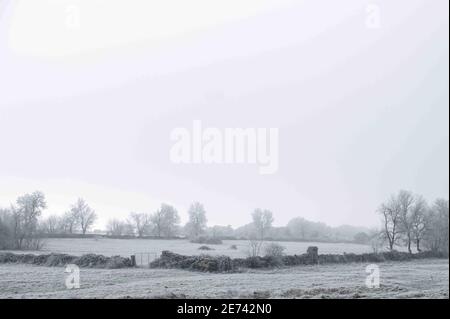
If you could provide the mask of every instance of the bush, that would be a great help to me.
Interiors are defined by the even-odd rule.
[[[279,258],[283,256],[286,248],[283,246],[279,244],[275,243],[270,243],[266,245],[264,249],[266,258],[267,257],[277,257]]]
[[[279,244],[275,243],[271,243],[266,245],[264,249],[265,253],[265,256],[267,260],[267,264],[270,266],[278,267],[283,265],[283,258],[284,252],[286,248],[283,246]]]
[[[266,266],[265,260],[261,257],[257,256],[250,256],[244,260],[243,266],[247,267],[248,268],[265,268]]]
[[[395,261],[399,261],[428,258],[447,258],[444,253],[438,253],[430,251],[414,254],[410,254],[406,252],[387,252],[378,254],[374,253],[356,254],[327,254],[317,255],[317,259],[311,257],[312,252],[316,252],[316,249],[310,249],[309,254],[295,255],[274,255],[261,257],[259,256],[252,256],[245,258],[238,258],[232,259],[227,256],[210,256],[206,255],[196,256],[186,256],[173,253],[169,251],[163,251],[161,257],[150,263],[150,268],[174,268],[199,271],[208,272],[229,272],[236,271],[240,268],[270,268],[282,266],[291,266],[321,264],[351,263],[354,262],[367,263],[382,262],[388,260]]]
[[[21,263],[37,265],[51,267],[64,266],[68,264],[74,264],[83,268],[105,268],[112,269],[133,267],[130,259],[118,256],[108,257],[101,255],[89,254],[78,257],[65,254],[50,254],[42,255],[24,254],[0,253],[0,263]]]
[[[254,239],[250,239],[249,242],[248,250],[247,254],[249,258],[258,257],[260,256],[261,247],[263,243],[261,240]]]
[[[150,263],[150,268],[172,268],[192,270],[207,272],[229,272],[234,269],[232,261],[230,257],[226,256],[210,256],[206,255],[196,256],[186,256],[173,253],[169,251],[163,251],[160,257],[154,261]]]
[[[232,245],[231,244],[230,249],[235,250],[237,250],[238,249],[236,245]]]
[[[209,250],[207,251],[211,250],[215,250],[214,249],[204,245],[202,246],[201,246],[197,249],[202,250]]]
[[[220,238],[212,237],[205,237],[201,236],[190,240],[191,243],[203,244],[214,245],[218,245],[222,244],[222,240]]]

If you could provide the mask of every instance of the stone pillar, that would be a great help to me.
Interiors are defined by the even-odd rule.
[[[136,266],[136,259],[135,255],[131,255],[130,260],[131,258],[131,266],[134,267]]]
[[[319,260],[318,251],[318,247],[316,246],[309,246],[307,249],[308,260],[310,264],[318,264]]]

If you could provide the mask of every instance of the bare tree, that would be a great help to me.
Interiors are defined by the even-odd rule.
[[[49,234],[56,234],[61,232],[61,219],[62,218],[57,215],[49,215],[41,224],[41,228],[44,233]]]
[[[387,240],[389,245],[389,249],[392,251],[394,247],[398,240],[400,234],[399,223],[400,223],[401,207],[400,203],[393,194],[388,201],[380,206],[379,211],[383,218],[383,225],[384,235]]]
[[[107,233],[112,236],[121,236],[125,235],[127,230],[127,226],[126,223],[117,219],[110,219],[107,224],[106,229],[107,229]]]
[[[73,234],[76,230],[78,225],[77,224],[77,217],[72,210],[68,210],[70,211],[65,212],[61,218],[60,223],[61,223],[60,228],[64,234]]]
[[[255,229],[257,237],[262,241],[264,240],[267,233],[271,228],[274,220],[272,212],[268,210],[257,209],[253,212],[252,216],[253,220],[253,225]]]
[[[256,257],[260,256],[260,254],[263,242],[259,239],[257,239],[253,237],[252,236],[249,240],[248,251],[248,256],[253,258]]]
[[[151,215],[150,219],[153,230],[158,238],[162,237],[163,230],[164,226],[164,215],[162,211],[162,210],[159,209]]]
[[[153,230],[159,238],[163,236],[170,237],[174,235],[176,231],[177,225],[179,224],[180,220],[177,210],[173,206],[166,204],[162,204],[160,209],[159,209],[152,215],[150,219]]]
[[[180,221],[179,215],[176,209],[172,206],[166,204],[162,204],[161,209],[160,209],[162,213],[163,217],[162,229],[164,234],[166,237],[170,237],[174,235],[176,230],[176,228]]]
[[[437,199],[432,206],[427,217],[427,226],[425,234],[425,242],[427,247],[432,250],[442,252],[448,254],[449,246],[449,201],[442,199]]]
[[[133,227],[134,228],[137,235],[137,236],[141,238],[149,232],[150,221],[150,217],[148,214],[144,213],[131,212],[129,216],[129,222]]]
[[[97,216],[94,210],[92,210],[84,200],[80,198],[81,199],[78,199],[76,203],[72,206],[71,211],[81,229],[83,235],[87,234],[86,233],[89,229],[95,222],[97,218]]]
[[[206,212],[203,205],[198,202],[194,202],[190,207],[188,212],[189,216],[189,220],[186,227],[191,237],[195,238],[199,236],[205,232],[206,227],[207,223]]]
[[[38,218],[41,214],[42,210],[46,208],[46,203],[44,193],[37,191],[31,194],[26,194],[17,198],[16,207],[11,207],[13,226],[13,233],[16,249],[39,249],[39,241],[37,238],[37,234]]]
[[[401,190],[398,194],[396,199],[400,207],[400,222],[399,227],[400,231],[404,236],[407,247],[409,253],[412,253],[411,246],[412,241],[413,237],[413,230],[412,209],[415,201],[414,196],[410,191]]]
[[[369,235],[370,241],[369,239],[369,243],[374,253],[378,254],[384,245],[385,238],[384,231],[376,230],[372,230]]]
[[[413,238],[416,244],[416,248],[419,253],[421,251],[420,244],[425,235],[427,227],[427,213],[429,210],[428,205],[425,199],[422,196],[418,195],[415,198],[414,204],[411,210],[411,229]]]
[[[13,220],[11,212],[9,209],[0,209],[0,250],[3,249],[12,249],[14,248],[13,225]]]

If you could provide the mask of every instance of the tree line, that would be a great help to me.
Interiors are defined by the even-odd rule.
[[[255,209],[251,215],[251,222],[238,228],[227,226],[216,226],[208,227],[205,207],[199,202],[192,203],[187,211],[189,219],[185,225],[181,225],[178,210],[168,204],[162,204],[154,213],[132,212],[124,219],[110,219],[106,226],[106,234],[113,237],[152,237],[163,238],[186,237],[194,239],[204,236],[221,239],[249,239],[255,243],[255,249],[259,249],[261,242],[265,240],[285,240],[339,242],[352,242],[371,245],[375,251],[384,247],[393,250],[400,246],[406,246],[411,253],[413,245],[420,252],[423,247],[431,250],[448,252],[448,231],[449,205],[448,200],[438,199],[430,206],[422,196],[406,191],[401,191],[391,196],[379,207],[378,212],[382,218],[382,226],[378,230],[345,225],[337,227],[331,227],[323,223],[309,221],[300,217],[292,218],[285,226],[275,228],[273,212],[266,209]],[[47,206],[44,194],[40,191],[18,197],[14,205],[7,209],[0,209],[0,249],[39,249],[42,244],[41,238],[48,236],[58,237],[77,234],[84,235],[90,232],[97,219],[97,214],[83,199],[79,199],[62,215],[52,215],[42,219],[42,212]]]
[[[396,246],[405,245],[411,254],[412,251],[413,244],[419,253],[423,246],[428,249],[435,251],[439,251],[448,253],[449,245],[449,201],[442,199],[436,199],[430,206],[422,195],[416,194],[406,190],[402,190],[397,193],[392,195],[379,207],[378,211],[382,218],[382,224],[381,239],[387,242],[389,250],[394,250]]]
[[[47,208],[45,196],[42,192],[37,191],[19,197],[11,207],[0,209],[0,249],[41,249],[42,237],[53,235],[72,235],[77,234],[86,235],[92,228],[98,217],[95,211],[87,204],[85,200],[80,198],[72,205],[68,211],[61,215],[51,215],[46,218],[42,218],[42,211]],[[171,238],[180,234],[180,218],[178,212],[172,205],[162,204],[160,208],[152,214],[131,212],[126,220],[112,219],[107,222],[107,234],[111,236],[132,236],[141,237],[150,236]],[[190,237],[197,237],[205,233],[207,221],[205,209],[201,203],[195,202],[188,208],[189,220],[183,228],[184,233],[188,233]]]
[[[151,236],[159,238],[170,238],[178,236],[181,234],[187,234],[191,237],[198,237],[205,232],[207,225],[206,211],[203,205],[197,201],[190,205],[188,212],[189,220],[182,229],[180,225],[180,217],[178,211],[171,205],[163,203],[160,208],[153,213],[131,212],[126,220],[113,219],[109,220],[106,226],[107,234],[111,236],[132,236],[141,237]]]
[[[72,235],[76,234],[85,235],[91,230],[98,217],[94,209],[90,207],[84,199],[79,199],[62,215],[51,215],[42,219],[42,213],[47,207],[45,196],[42,192],[37,191],[19,197],[11,207],[0,209],[0,249],[40,249],[42,244],[41,238],[52,235]],[[220,237],[225,236],[229,230],[233,231],[230,225],[226,227],[216,226],[208,228],[207,223],[206,211],[202,203],[195,202],[190,205],[188,212],[189,220],[184,226],[180,226],[180,217],[178,212],[172,205],[164,204],[153,213],[131,212],[125,220],[110,219],[106,226],[106,231],[109,236],[121,237],[125,236],[144,237],[151,236],[161,238],[172,238],[176,236],[184,236],[194,239],[204,236]],[[261,239],[266,238],[273,222],[273,214],[267,210],[256,209],[253,214],[253,230],[251,236]]]
[[[0,249],[39,249],[42,244],[41,237],[42,234],[48,234],[57,232],[62,233],[72,233],[78,230],[83,234],[87,233],[97,219],[97,215],[93,209],[89,207],[83,199],[79,199],[71,206],[70,210],[60,217],[53,215],[44,220],[41,219],[42,212],[47,206],[45,195],[41,192],[37,191],[30,194],[26,194],[18,198],[15,204],[8,209],[0,209]]]

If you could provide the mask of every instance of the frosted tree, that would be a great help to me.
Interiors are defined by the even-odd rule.
[[[268,210],[256,209],[255,210],[252,214],[253,223],[254,229],[255,229],[257,238],[263,241],[265,238],[268,232],[271,228],[274,220],[272,212]]]
[[[94,210],[89,207],[87,203],[83,199],[79,198],[76,203],[72,206],[71,211],[82,232],[84,236],[89,229],[95,222],[97,218],[97,216]]]
[[[449,246],[449,201],[442,199],[437,199],[432,206],[427,217],[427,227],[425,235],[425,241],[427,248],[428,248],[434,251],[439,251],[448,254]]]
[[[396,196],[392,195],[389,200],[381,205],[378,211],[382,215],[383,223],[383,231],[385,239],[388,241],[389,249],[392,251],[399,238],[400,234],[400,230],[401,214],[402,208]]]
[[[419,252],[421,251],[420,244],[425,236],[428,225],[427,224],[427,215],[429,210],[428,205],[425,199],[421,195],[417,195],[413,206],[411,210],[411,225],[412,235],[415,242],[417,251]]]
[[[134,231],[132,225],[127,222],[117,219],[110,219],[107,224],[106,228],[108,235],[115,236],[133,235]]]
[[[189,222],[185,225],[191,237],[195,238],[199,236],[205,232],[207,223],[206,212],[203,205],[198,202],[194,202],[190,207],[188,212],[189,218]]]
[[[142,237],[147,234],[148,234],[150,225],[150,217],[148,214],[144,213],[131,212],[129,216],[129,221],[128,219],[129,224],[131,224],[135,231],[138,237]]]
[[[170,237],[174,235],[177,227],[180,221],[179,215],[176,209],[172,206],[166,204],[162,204],[161,209],[163,217],[162,229],[164,234],[166,237]]]
[[[61,232],[61,225],[62,225],[61,221],[61,217],[57,215],[49,215],[41,224],[41,228],[44,233],[49,234],[56,234]]]
[[[404,235],[404,237],[409,253],[412,253],[411,246],[412,241],[413,237],[413,227],[412,210],[414,205],[415,199],[413,194],[409,191],[401,190],[398,194],[396,200],[400,208],[400,219],[399,228],[400,232]]]
[[[20,196],[16,202],[16,206],[11,207],[13,223],[13,233],[16,249],[31,248],[40,248],[31,246],[39,245],[36,240],[38,223],[38,219],[41,214],[43,209],[47,207],[44,194],[41,192],[37,191],[33,193]]]
[[[170,237],[174,235],[180,221],[179,215],[177,211],[173,206],[166,204],[162,204],[160,209],[159,209],[150,217],[152,227],[155,234],[159,237],[165,236],[166,237]]]
[[[76,230],[78,227],[77,220],[77,216],[75,216],[73,210],[68,210],[70,211],[65,212],[61,218],[61,223],[60,227],[63,233],[69,234],[73,234]]]

